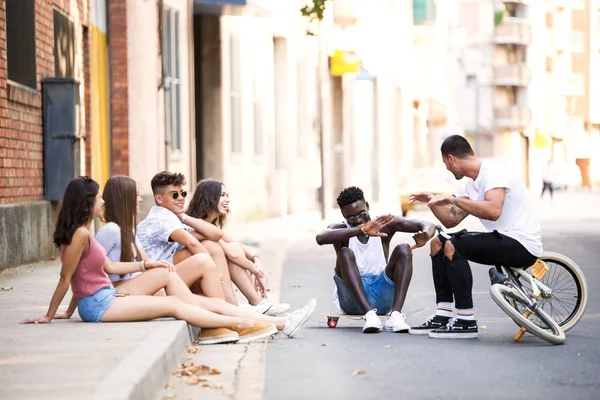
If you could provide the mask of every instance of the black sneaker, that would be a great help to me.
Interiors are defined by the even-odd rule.
[[[467,339],[478,338],[478,326],[476,320],[465,320],[452,318],[445,327],[433,330],[429,332],[429,337],[432,338]]]
[[[423,324],[415,327],[410,327],[409,333],[415,335],[424,335],[429,334],[429,332],[435,329],[439,329],[444,328],[448,323],[451,317],[447,317],[439,316],[434,314],[429,317]]]

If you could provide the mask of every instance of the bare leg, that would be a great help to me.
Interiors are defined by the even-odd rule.
[[[153,268],[134,278],[124,282],[116,288],[117,293],[123,293],[133,295],[149,295],[157,292],[159,289],[164,288],[168,296],[175,296],[184,302],[191,305],[197,305],[197,300],[195,295],[191,293],[188,287],[179,276],[178,274],[165,268]]]
[[[248,309],[241,308],[237,306],[232,305],[224,300],[199,296],[195,296],[199,306],[207,310],[218,314],[231,316],[254,320],[273,324],[280,330],[284,329],[286,322],[286,318],[268,316],[264,314],[256,313]]]
[[[359,305],[365,314],[372,309],[368,301],[364,288],[358,267],[357,268],[354,252],[348,248],[345,247],[339,250],[336,266],[336,273],[344,282],[359,304]]]
[[[190,287],[198,280],[201,292],[204,296],[224,299],[225,296],[220,276],[215,263],[209,255],[200,253],[191,256],[176,264],[176,271],[185,283]]]
[[[261,295],[256,291],[253,283],[250,277],[246,272],[247,270],[234,263],[235,262],[228,261],[228,265],[230,273],[231,279],[240,290],[244,296],[248,299],[248,301],[251,305],[255,305],[259,303],[262,299]]]
[[[254,323],[252,320],[234,317],[222,316],[189,304],[186,304],[177,298],[172,296],[163,297],[151,296],[133,296],[117,297],[105,313],[101,319],[102,322],[123,322],[144,321],[162,317],[173,317],[177,319],[183,320],[195,326],[203,328],[217,328],[222,327],[237,330],[251,327]]]
[[[221,246],[216,242],[208,240],[202,241],[202,245],[206,248],[216,265],[218,274],[221,281],[226,301],[237,306],[238,304],[233,288],[227,260]]]
[[[177,265],[178,264],[193,256],[193,254],[189,252],[190,251],[185,248],[174,254],[173,259],[173,264]],[[196,279],[195,281],[190,284],[186,279],[184,279],[190,288],[192,292],[197,294],[201,294],[202,292],[200,285],[200,279]]]
[[[409,244],[401,244],[394,247],[385,271],[386,275],[395,283],[395,289],[394,300],[392,308],[395,311],[401,312],[403,306],[405,301],[412,275],[413,270],[412,263],[412,253],[411,253]]]

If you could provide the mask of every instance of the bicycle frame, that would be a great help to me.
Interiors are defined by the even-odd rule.
[[[496,266],[496,269],[500,272],[504,271],[511,281],[513,287],[529,302],[532,307],[535,307],[539,305],[536,301],[541,300],[541,294],[545,298],[549,298],[552,294],[552,290],[536,278],[526,272],[523,268],[500,267]],[[530,282],[531,286],[531,293],[527,293],[520,281],[519,282],[518,276],[522,276]]]

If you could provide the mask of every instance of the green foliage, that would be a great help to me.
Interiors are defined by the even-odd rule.
[[[300,9],[300,11],[303,16],[308,18],[310,22],[319,22],[323,20],[326,7],[326,0],[311,0],[312,4],[307,5]]]

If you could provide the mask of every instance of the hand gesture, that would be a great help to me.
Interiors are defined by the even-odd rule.
[[[32,323],[37,324],[50,323],[52,319],[46,315],[45,316],[38,318],[27,319],[20,322],[22,324],[30,324]]]
[[[411,246],[411,250],[422,247],[429,241],[430,237],[429,233],[424,231],[419,231],[413,235],[413,239],[415,240],[415,244]]]
[[[264,275],[264,270],[262,267],[262,266],[261,262],[259,258],[255,258],[254,260],[254,264],[256,269],[253,273],[260,278],[264,278],[265,274]]]
[[[410,195],[409,199],[409,203],[412,203],[417,201],[420,202],[427,203],[431,200],[434,195],[432,193],[428,192],[418,192],[420,193],[415,193]]]
[[[260,294],[262,298],[266,298],[266,280],[264,277],[262,278],[254,274],[255,278],[255,287],[256,291]]]
[[[388,215],[379,216],[374,220],[368,222],[363,225],[364,230],[366,231],[369,236],[380,237],[387,237],[388,235],[379,231],[382,229],[393,221],[393,216],[390,214],[386,214]]]
[[[449,205],[453,203],[454,199],[453,195],[439,194],[432,197],[427,204],[428,207],[441,206]]]
[[[167,261],[161,260],[159,261],[146,261],[145,264],[146,268],[149,269],[154,268],[158,268],[163,267],[161,268],[166,268],[170,271],[175,271],[175,266]]]

